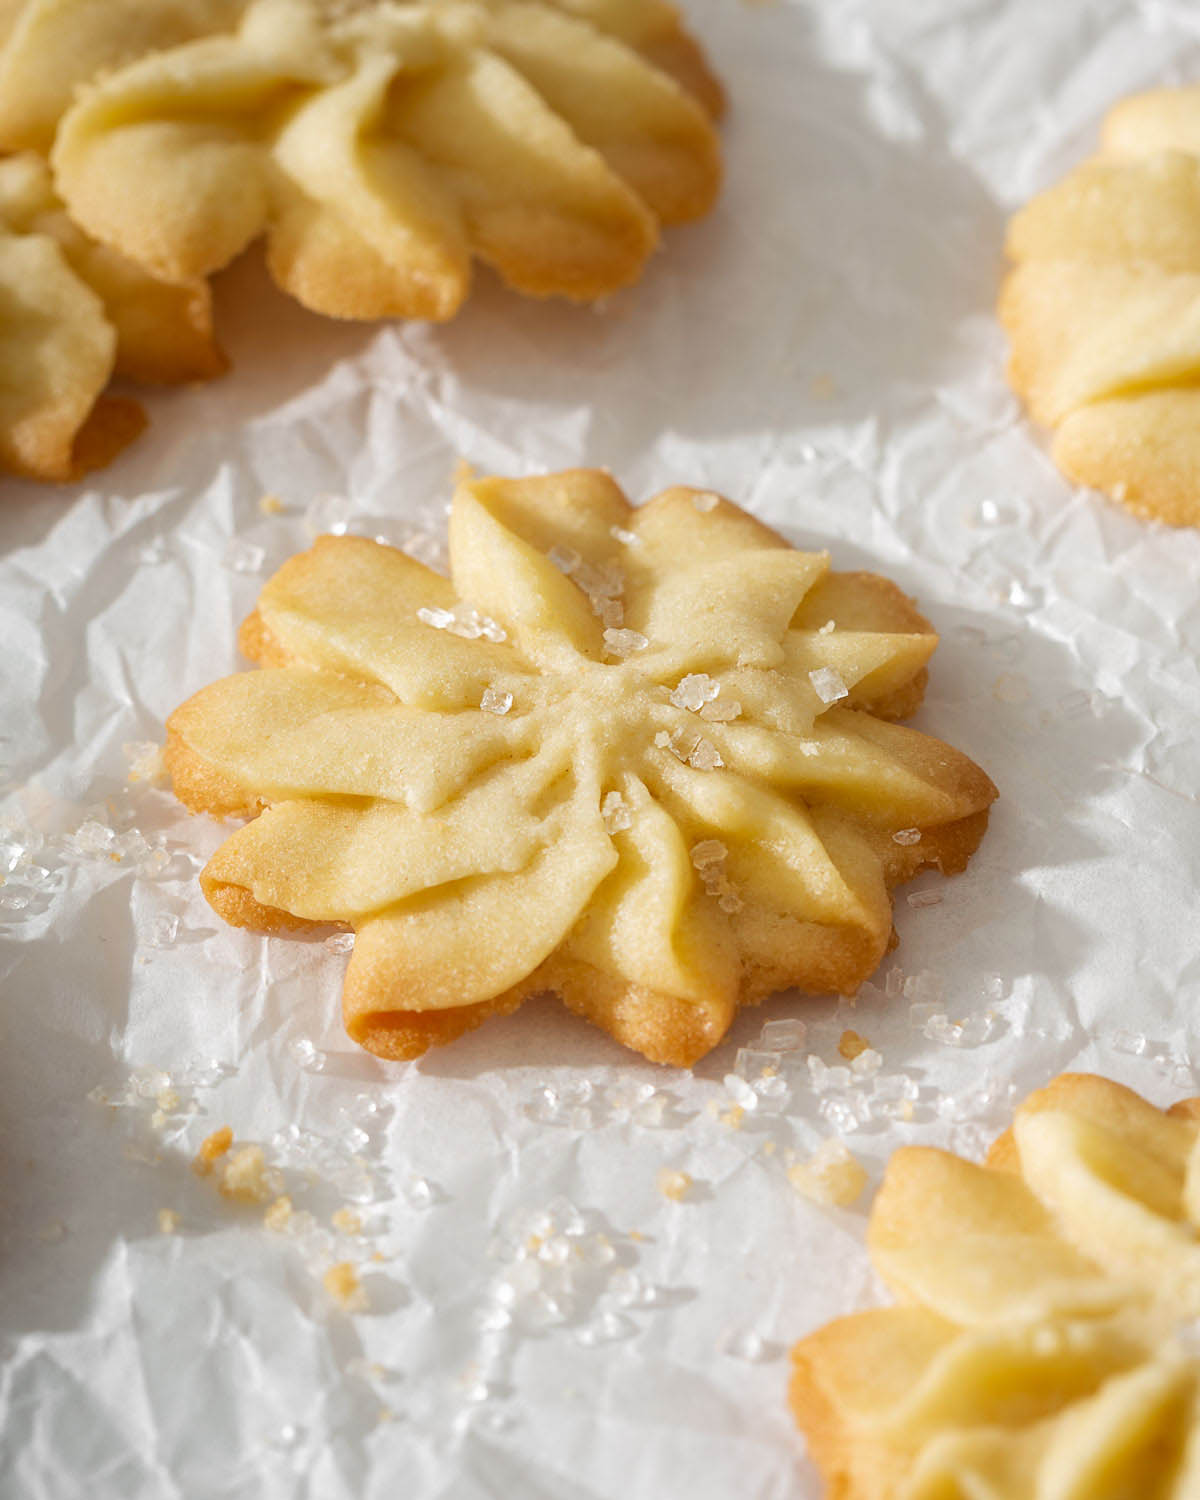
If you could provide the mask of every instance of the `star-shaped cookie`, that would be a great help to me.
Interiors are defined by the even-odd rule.
[[[0,146],[52,152],[57,186],[77,223],[154,274],[171,282],[206,277],[263,234],[275,281],[310,308],[336,317],[449,319],[468,295],[473,258],[491,264],[510,285],[531,295],[594,299],[635,281],[658,242],[660,226],[694,218],[710,208],[720,180],[719,148],[711,121],[722,98],[698,48],[662,0],[50,0],[28,0],[11,19],[0,61]]]
[[[974,763],[938,741],[889,721],[916,708],[937,636],[898,589],[875,574],[830,572],[828,555],[797,551],[729,501],[678,487],[635,510],[604,472],[578,471],[541,478],[462,482],[452,500],[450,580],[374,540],[325,536],[268,582],[240,640],[260,668],[204,689],[170,718],[167,755],[177,794],[192,809],[253,819],[223,845],[201,876],[208,900],[230,922],[274,931],[333,921],[357,932],[343,997],[349,1035],[377,1054],[406,1059],[546,990],[651,1059],[688,1065],[721,1041],[738,1006],[788,986],[851,993],[879,962],[892,936],[889,888],[929,864],[960,871],[982,837],[995,788]]]
[[[1115,1500],[1122,1496],[1182,1500],[1200,1493],[1200,1371],[1195,1332],[1200,1303],[1200,1101],[1188,1100],[1164,1113],[1118,1084],[1090,1075],[1063,1075],[1026,1100],[982,1167],[932,1148],[904,1148],[893,1156],[872,1213],[869,1238],[872,1261],[900,1304],[853,1315],[820,1329],[795,1347],[792,1405],[832,1494],[842,1500]]]

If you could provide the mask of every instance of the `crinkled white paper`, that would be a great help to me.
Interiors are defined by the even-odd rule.
[[[934,1141],[977,1152],[1021,1092],[1070,1064],[1099,1068],[1166,1100],[1196,1089],[1200,987],[1200,535],[1152,527],[1062,483],[1002,381],[1003,341],[991,317],[1006,213],[1088,151],[1103,110],[1124,92],[1200,76],[1200,21],[1188,0],[831,0],[821,5],[692,0],[692,18],[729,86],[728,189],[710,220],[673,234],[642,284],[597,312],[518,300],[485,277],[452,326],[339,327],[276,297],[252,258],[221,279],[220,324],[235,366],[224,381],[151,399],[151,433],[93,482],[63,491],[5,481],[0,509],[0,689],[4,802],[0,1047],[0,1494],[31,1499],[652,1500],[793,1500],[819,1493],[785,1406],[788,1344],[876,1295],[862,1246],[866,1210],[824,1211],[795,1194],[785,1166],[839,1131],[873,1174],[901,1141]],[[728,1042],[691,1075],[652,1068],[546,1000],[409,1066],[384,1066],[348,1045],[337,1018],[344,955],[316,941],[269,940],[225,928],[201,900],[194,874],[222,834],[149,782],[127,783],[126,745],[155,740],[180,699],[238,665],[234,632],[267,575],[316,530],[347,527],[436,555],[457,459],[497,473],[602,463],[637,497],[681,480],[727,492],[803,545],[830,545],[838,565],[883,570],[916,595],[943,634],[921,723],[983,763],[1002,789],[989,836],[963,878],[924,877],[896,906],[900,946],[855,1008],[786,997],[741,1018]],[[284,1173],[301,1232],[273,1233],[188,1168],[199,1139],[226,1122]],[[808,1042],[737,1130],[724,1077],[767,1019],[808,1018]],[[318,1276],[331,1259],[357,1264],[372,1309],[351,1315],[332,1305]],[[883,1054],[877,1079],[828,1073],[847,1025]],[[657,1189],[664,1166],[695,1179],[682,1203]],[[337,1236],[328,1216],[347,1204],[363,1219],[360,1237]],[[159,1233],[160,1209],[180,1215],[176,1234]]]

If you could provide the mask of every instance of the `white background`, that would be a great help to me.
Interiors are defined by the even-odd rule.
[[[125,743],[156,739],[176,702],[237,665],[234,631],[269,571],[309,541],[304,517],[402,541],[440,532],[455,460],[500,473],[604,463],[637,499],[675,481],[718,488],[842,566],[878,568],[916,595],[944,636],[919,724],[975,756],[1002,789],[984,847],[935,906],[896,910],[901,943],[852,1023],[922,1089],[913,1124],[874,1119],[845,1137],[873,1173],[905,1139],[977,1146],[1007,1118],[1007,1097],[1079,1062],[1139,1085],[1160,1103],[1195,1088],[1200,787],[1200,536],[1149,526],[1061,482],[1002,381],[1003,342],[991,318],[1006,214],[1088,151],[1105,106],[1140,87],[1200,77],[1200,24],[1185,0],[833,0],[813,5],[691,0],[690,13],[731,93],[727,191],[709,221],[671,234],[642,284],[598,312],[520,301],[486,276],[452,326],[344,327],[310,317],[272,293],[253,257],[219,279],[219,322],[234,370],[214,385],[151,397],[152,431],[104,474],[68,490],[4,481],[0,515],[0,745],[6,817],[47,875],[24,907],[0,907],[0,1494],[24,1497],[388,1500],[794,1500],[819,1494],[785,1406],[788,1343],[874,1295],[861,1245],[866,1209],[830,1214],[794,1194],[783,1163],[832,1132],[803,1073],[783,1114],[733,1131],[705,1108],[764,1019],[803,1014],[826,1064],[845,1021],[832,1002],[782,998],[742,1017],[728,1042],[691,1075],[654,1069],[544,1000],[412,1066],[383,1066],[349,1046],[337,1020],[342,958],[321,946],[227,931],[200,898],[194,872],[222,835],[151,787],[126,788]],[[224,1122],[283,1163],[296,1204],[325,1219],[370,1172],[366,1238],[334,1249],[365,1266],[373,1311],[353,1317],[332,1308],[310,1270],[312,1243],[269,1233],[187,1170],[199,1138]],[[657,1298],[621,1309],[611,1268],[593,1274],[561,1326],[496,1328],[491,1288],[510,1264],[496,1228],[566,1194]],[[950,1021],[992,1014],[983,1046],[938,1046],[882,988],[894,967],[944,999]],[[120,1097],[132,1068],[165,1068],[197,1111],[154,1133],[146,1106],[110,1109],[85,1097],[95,1088]],[[167,867],[87,853],[70,836],[105,799],[107,821],[166,849]],[[533,1119],[537,1088],[595,1090],[589,1125]],[[671,1092],[661,1129],[636,1124],[603,1091],[648,1084]],[[656,1191],[660,1166],[685,1168],[698,1185],[682,1205]],[[615,1308],[617,1338],[588,1344],[597,1317]],[[156,1232],[161,1207],[182,1214],[177,1236]],[[285,515],[260,512],[264,491],[284,499]]]

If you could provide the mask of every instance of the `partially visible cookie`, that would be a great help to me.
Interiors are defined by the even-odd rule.
[[[345,1022],[352,1038],[383,1057],[410,1058],[545,990],[651,1059],[687,1066],[721,1041],[738,1007],[784,987],[851,992],[875,969],[892,939],[890,887],[929,865],[960,871],[982,837],[995,788],[973,762],[940,742],[889,721],[918,705],[936,635],[899,589],[875,575],[831,573],[827,554],[798,552],[737,507],[709,493],[673,488],[636,510],[604,472],[576,471],[537,479],[467,481],[455,492],[450,525],[452,581],[388,547],[354,537],[326,537],[275,574],[242,632],[243,651],[262,666],[201,690],[168,721],[167,760],[177,795],[192,809],[253,819],[222,846],[201,875],[207,899],[228,922],[275,931],[334,921],[357,931],[344,992]]]
[[[451,318],[468,295],[473,259],[491,264],[511,286],[532,295],[592,300],[636,280],[659,239],[660,227],[706,213],[720,185],[720,156],[713,121],[722,93],[673,7],[660,0],[163,0],[28,0],[13,23],[0,57],[0,146],[53,151],[57,185],[78,224],[155,275],[174,282],[207,277],[265,233],[269,266],[278,284],[315,311],[346,318]]]
[[[0,464],[18,474],[45,480],[69,480],[108,462],[146,423],[137,402],[104,394],[114,373],[145,381],[175,381],[213,376],[224,366],[212,339],[209,294],[203,281],[180,287],[161,284],[113,251],[94,243],[71,223],[55,197],[46,165],[31,153],[0,160]]]
[[[982,1167],[927,1148],[904,1148],[893,1156],[872,1212],[869,1239],[872,1261],[901,1304],[841,1318],[803,1340],[793,1351],[792,1407],[833,1498],[851,1500],[1117,1500],[1120,1496],[1180,1500],[1200,1493],[1200,1370],[1195,1335],[1200,1299],[1200,1103],[1191,1099],[1163,1113],[1129,1090],[1094,1075],[1063,1075],[1026,1100]]]
[[[1053,456],[1068,478],[1103,491],[1139,514],[1178,525],[1200,525],[1200,400],[1200,88],[1158,91],[1126,100],[1109,113],[1100,154],[1018,212],[1010,225],[1007,250],[1016,264],[1002,291],[999,313],[1011,340],[1010,379],[1037,421],[1054,429]]]

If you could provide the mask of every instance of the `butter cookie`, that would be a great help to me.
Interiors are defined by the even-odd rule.
[[[1178,525],[1200,525],[1200,160],[1200,88],[1155,91],[1123,101],[1106,119],[1101,153],[1019,211],[1009,227],[1008,252],[1016,263],[1002,290],[999,315],[1011,338],[1010,380],[1037,422],[1054,430],[1053,458],[1069,479],[1105,492],[1139,515]]]
[[[592,300],[638,279],[662,226],[697,217],[709,209],[720,182],[720,157],[712,116],[720,109],[721,90],[665,0],[28,0],[11,19],[0,61],[0,146],[52,151],[57,185],[76,223],[156,276],[175,283],[207,277],[264,234],[270,271],[280,286],[316,312],[347,318],[451,318],[469,293],[473,258],[491,264],[508,284],[527,294]]]
[[[350,1036],[378,1055],[408,1059],[545,990],[652,1060],[689,1065],[721,1041],[738,1007],[788,986],[851,993],[875,969],[893,936],[889,888],[929,865],[959,872],[982,837],[995,788],[977,765],[942,743],[891,721],[919,704],[936,635],[898,588],[871,573],[832,573],[827,554],[797,551],[736,506],[707,492],[673,488],[636,510],[604,472],[580,471],[522,480],[483,479],[459,485],[450,514],[450,580],[374,540],[324,536],[270,579],[241,633],[242,650],[261,667],[207,687],[171,716],[166,755],[177,795],[192,809],[253,819],[222,846],[201,875],[207,899],[228,922],[276,932],[331,921],[357,933],[343,992]]]
[[[208,288],[202,281],[172,286],[161,284],[113,250],[95,243],[71,223],[53,192],[48,169],[35,154],[26,153],[0,160],[0,464],[16,474],[46,480],[69,480],[108,462],[146,423],[141,407],[130,399],[103,394],[114,373],[149,382],[196,379],[219,373],[224,361],[213,343]]]
[[[1190,1099],[1163,1113],[1126,1088],[1092,1075],[1063,1075],[1025,1100],[983,1166],[928,1148],[904,1148],[893,1155],[872,1212],[868,1240],[874,1266],[901,1304],[852,1315],[820,1329],[795,1347],[791,1403],[832,1496],[848,1500],[1099,1500],[1148,1495],[1177,1500],[1200,1493],[1200,1366],[1194,1332],[1200,1304],[1200,1101]]]

